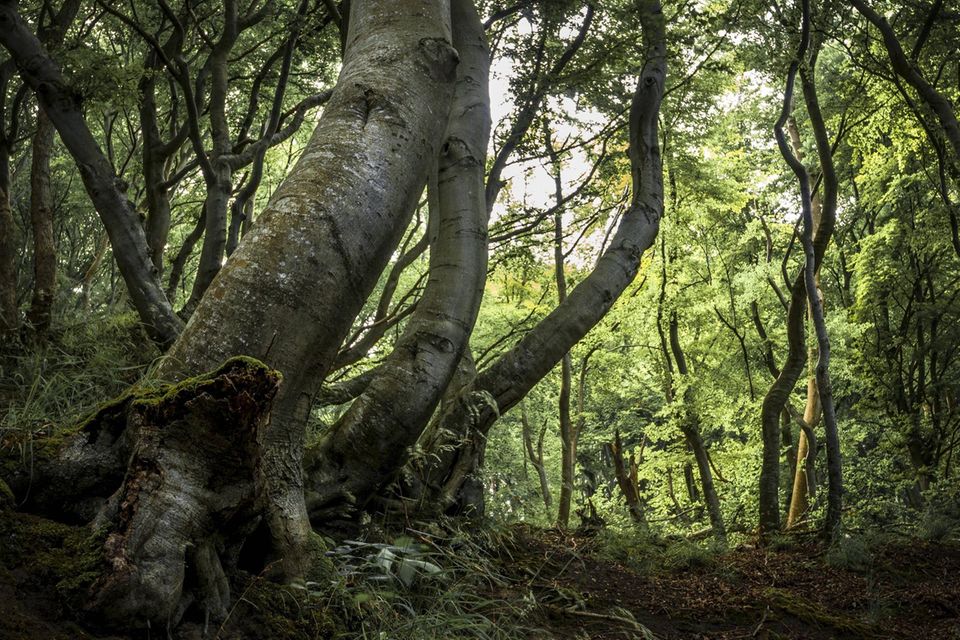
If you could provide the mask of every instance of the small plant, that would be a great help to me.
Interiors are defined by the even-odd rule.
[[[874,559],[868,540],[863,536],[851,534],[844,534],[838,540],[828,551],[825,558],[827,563],[831,566],[856,572],[867,572],[872,568]]]
[[[924,516],[919,525],[918,530],[919,537],[930,542],[944,542],[956,536],[960,530],[958,522],[943,514],[929,511]]]

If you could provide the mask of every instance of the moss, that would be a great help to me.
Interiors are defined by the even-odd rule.
[[[12,507],[15,501],[15,496],[7,484],[0,478],[0,511]]]
[[[781,610],[806,623],[823,627],[829,627],[843,633],[841,637],[860,638],[878,638],[883,636],[874,626],[851,616],[847,616],[829,611],[817,603],[806,600],[788,591],[772,588],[765,590],[764,595],[771,607]]]
[[[74,427],[65,431],[69,433],[85,430],[96,424],[100,425],[116,422],[125,423],[127,407],[134,402],[141,407],[157,406],[173,400],[179,395],[184,393],[195,395],[204,385],[209,384],[221,376],[245,369],[251,373],[262,372],[280,379],[281,374],[255,358],[244,356],[235,356],[227,360],[215,370],[191,377],[174,384],[165,384],[155,381],[147,380],[131,387],[118,396],[101,404]]]
[[[326,554],[333,546],[323,537],[315,532],[311,532],[307,550],[309,563],[305,578],[307,582],[316,584],[324,587],[330,584],[335,580],[337,573],[336,567],[332,560]]]
[[[60,601],[73,611],[79,610],[88,589],[104,568],[102,553],[103,533],[92,533],[89,528],[70,526],[27,514],[9,513],[0,518],[0,564],[5,569],[18,569],[24,577],[25,586],[47,590],[51,589],[57,593]]]
[[[329,603],[329,599],[310,596],[305,590],[281,585],[257,576],[242,591],[237,604],[223,625],[220,637],[225,639],[240,638],[269,638],[273,640],[317,640],[333,638],[344,631]]]

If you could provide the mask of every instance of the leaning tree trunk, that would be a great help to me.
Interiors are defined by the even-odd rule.
[[[141,318],[155,339],[162,344],[169,344],[177,335],[181,325],[160,290],[157,277],[148,258],[143,229],[125,196],[109,162],[100,150],[84,120],[77,97],[68,86],[57,66],[17,13],[14,2],[1,2],[0,7],[0,21],[3,25],[0,41],[12,54],[24,79],[35,91],[42,108],[60,133],[62,140],[80,168],[83,182],[110,236],[117,262]]]
[[[302,462],[306,423],[315,394],[337,351],[400,238],[421,193],[447,116],[457,57],[450,43],[449,15],[442,0],[356,0],[351,3],[348,43],[338,84],[302,157],[272,198],[259,223],[222,268],[160,368],[159,375],[181,379],[237,353],[260,358],[284,375],[264,438],[264,464],[270,508],[268,521],[274,548],[284,561],[277,568],[290,580],[303,574],[303,550],[310,528],[305,504]]]
[[[482,297],[486,274],[487,242],[487,214],[483,196],[484,159],[490,130],[488,79],[490,62],[482,25],[471,0],[452,1],[453,41],[460,57],[450,119],[438,159],[436,237],[431,248],[428,282],[425,291],[397,344],[363,392],[309,454],[306,467],[310,479],[308,501],[312,518],[363,504],[396,475],[406,460],[406,450],[414,445],[449,385],[469,339]]]
[[[141,320],[158,343],[164,346],[172,343],[182,327],[161,288],[157,272],[150,258],[145,233],[109,161],[100,149],[84,118],[79,98],[69,86],[56,63],[49,55],[18,13],[15,0],[0,0],[0,42],[12,55],[24,80],[34,91],[42,108],[57,130],[63,143],[77,164],[84,186],[108,233],[116,261]]]
[[[487,433],[500,415],[516,405],[606,313],[637,273],[641,257],[655,239],[663,209],[663,185],[657,129],[659,111],[666,73],[665,21],[659,2],[648,0],[640,3],[645,62],[633,99],[630,114],[630,156],[633,181],[633,194],[630,208],[624,215],[611,243],[592,272],[571,291],[567,299],[534,328],[513,348],[477,376],[474,384],[463,390],[449,411],[438,417],[424,435],[422,445],[431,455],[420,468],[410,470],[420,478],[420,505],[431,511],[444,511],[457,508],[460,490],[475,467]]]

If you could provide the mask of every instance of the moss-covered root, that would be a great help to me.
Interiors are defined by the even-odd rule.
[[[276,377],[280,376],[257,360],[241,356],[230,359],[214,371],[188,379],[174,385],[141,384],[133,386],[119,396],[104,403],[75,425],[59,429],[50,434],[21,434],[18,441],[7,441],[0,455],[0,478],[7,483],[21,505],[21,510],[75,523],[89,522],[100,510],[106,501],[121,485],[133,450],[139,436],[138,428],[141,421],[132,418],[179,397],[188,397],[216,387],[219,380],[247,372],[263,372]]]
[[[199,609],[201,617],[214,621],[225,618],[232,600],[224,567],[234,566],[235,558],[230,557],[257,525],[265,510],[261,434],[280,380],[278,374],[255,361],[232,360],[213,374],[182,383],[155,397],[136,399],[127,418],[138,439],[122,486],[109,503],[113,507],[97,519],[108,531],[103,551],[109,567],[93,586],[88,609],[109,625],[123,629],[175,625],[190,608]]]
[[[829,611],[816,603],[804,599],[788,591],[774,588],[769,588],[763,593],[771,608],[777,609],[792,616],[805,623],[819,627],[827,627],[838,631],[838,637],[871,639],[884,637],[875,626],[852,617]]]

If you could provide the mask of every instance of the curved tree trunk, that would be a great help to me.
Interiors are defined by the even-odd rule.
[[[827,439],[830,486],[825,530],[831,537],[839,526],[841,490],[839,446],[829,373],[830,346],[824,322],[822,302],[818,294],[816,276],[834,228],[837,193],[837,182],[832,160],[832,151],[820,111],[812,75],[819,47],[813,46],[808,68],[802,75],[807,109],[811,120],[824,179],[824,192],[820,224],[815,227],[810,179],[805,166],[791,149],[783,128],[792,105],[795,79],[806,56],[810,40],[810,0],[803,0],[801,43],[797,55],[788,72],[782,112],[774,128],[780,153],[797,177],[800,189],[803,229],[801,237],[805,258],[801,284],[795,284],[791,307],[793,311],[797,291],[803,290],[816,332],[819,357],[816,370],[816,379]],[[761,506],[761,534],[773,532],[765,520],[764,502]],[[776,497],[771,506],[768,495],[766,506],[774,511],[766,515],[775,517],[779,526]],[[789,396],[796,379],[784,393]],[[791,355],[795,348],[791,342]]]
[[[571,291],[569,297],[533,329],[512,349],[478,375],[474,384],[463,391],[451,410],[438,418],[425,435],[422,448],[432,453],[428,466],[418,471],[422,482],[421,504],[432,510],[444,511],[456,505],[458,490],[469,474],[466,470],[474,467],[485,435],[500,415],[516,405],[606,313],[636,274],[641,257],[655,239],[663,209],[663,184],[657,131],[659,110],[666,73],[666,51],[664,18],[659,2],[648,0],[640,4],[646,60],[632,102],[630,121],[630,155],[633,178],[633,194],[630,208],[624,215],[611,243],[592,272]]]
[[[405,451],[416,442],[451,380],[466,347],[480,306],[486,275],[486,244],[487,213],[483,197],[483,178],[490,123],[487,83],[490,63],[482,26],[471,0],[453,0],[453,42],[460,56],[451,114],[439,156],[437,189],[438,193],[437,234],[431,249],[428,281],[424,294],[395,348],[351,407],[310,452],[307,463],[310,515],[315,518],[343,506],[362,505],[385,484],[393,479],[406,460]]]
[[[271,512],[269,523],[275,549],[284,559],[278,569],[291,580],[303,574],[303,550],[310,529],[305,505],[302,460],[306,422],[315,395],[355,317],[363,305],[400,238],[421,192],[447,116],[457,58],[450,44],[449,15],[441,0],[356,0],[351,3],[348,44],[337,86],[305,151],[260,218],[260,222],[222,268],[157,373],[181,379],[237,353],[260,358],[284,375],[264,438],[264,461]]]

